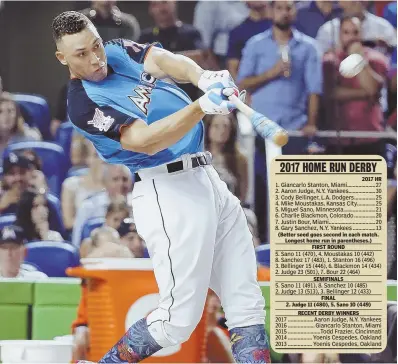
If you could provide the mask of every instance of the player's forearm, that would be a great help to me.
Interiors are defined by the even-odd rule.
[[[237,78],[239,67],[239,59],[234,59],[230,58],[232,59],[228,59],[227,64],[228,70],[230,73],[233,79],[236,80]]]
[[[199,100],[178,111],[177,112],[157,121],[156,122],[138,129],[133,125],[127,128],[122,134],[121,141],[123,148],[137,152],[140,152],[151,155],[155,154],[169,147],[177,142],[197,124],[205,115],[202,110],[199,104]]]
[[[198,82],[200,77],[204,70],[193,60],[183,55],[179,54],[175,54],[169,52],[165,53],[156,55],[156,64],[161,71],[173,78],[176,82],[185,83],[189,82],[198,87]]]

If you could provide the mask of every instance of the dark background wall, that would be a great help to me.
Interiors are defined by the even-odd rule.
[[[56,106],[58,94],[62,86],[68,79],[68,73],[65,67],[61,66],[54,56],[55,48],[52,38],[51,29],[51,21],[57,14],[67,10],[79,10],[89,6],[89,2],[83,1],[76,2],[56,1],[5,1],[4,5],[0,12],[0,74],[3,80],[5,90],[12,92],[31,93],[40,94],[47,98],[53,112]],[[122,1],[117,4],[121,10],[137,17],[142,29],[153,24],[148,14],[148,3],[144,1]],[[182,21],[192,22],[194,9],[196,2],[189,1],[187,2],[179,2],[179,16]]]

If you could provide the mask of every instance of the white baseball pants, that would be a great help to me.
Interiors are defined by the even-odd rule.
[[[191,155],[185,155],[181,158],[184,164],[184,171],[168,174],[164,165],[138,172],[142,180],[135,184],[133,192],[133,213],[138,232],[146,242],[153,266],[159,289],[160,299],[158,308],[147,317],[149,331],[162,348],[187,341],[200,320],[204,307],[209,286],[219,297],[225,313],[229,329],[265,323],[264,299],[257,281],[257,270],[255,253],[251,234],[247,225],[246,218],[239,201],[227,188],[211,165],[192,168]]]

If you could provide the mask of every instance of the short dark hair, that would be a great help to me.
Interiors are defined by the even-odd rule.
[[[91,22],[85,15],[79,12],[73,11],[67,11],[62,13],[55,17],[52,23],[52,28],[54,41],[57,42],[66,34],[75,34],[80,32],[86,28]]]

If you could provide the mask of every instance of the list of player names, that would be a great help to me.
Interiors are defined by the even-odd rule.
[[[280,156],[272,162],[270,211],[271,217],[271,345],[276,352],[328,351],[366,353],[382,351],[386,344],[386,269],[387,264],[386,239],[386,165],[382,157],[334,156],[288,157]]]

